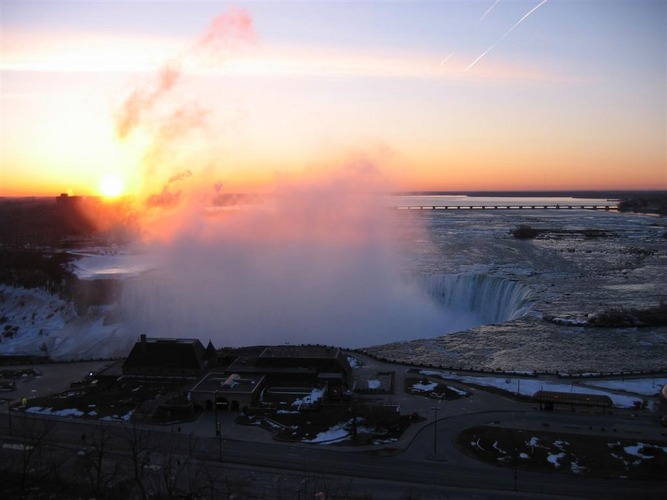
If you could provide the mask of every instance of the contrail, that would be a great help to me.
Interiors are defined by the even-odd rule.
[[[445,58],[440,61],[439,66],[443,66],[454,54],[454,52],[452,52],[445,57]]]
[[[493,9],[499,2],[501,0],[495,0],[495,2],[486,10],[482,16],[481,15],[480,21],[484,20],[484,19]]]
[[[487,49],[465,69],[466,73],[469,70],[480,60],[489,52],[497,46],[501,42],[528,17],[539,8],[549,0],[542,0],[539,4],[534,7],[523,16],[492,45]]]

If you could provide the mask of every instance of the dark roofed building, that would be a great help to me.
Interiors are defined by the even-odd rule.
[[[216,361],[210,357],[215,354],[215,350],[209,341],[209,349],[205,349],[198,339],[148,338],[142,335],[123,364],[122,370],[123,376],[160,377],[175,377],[184,378],[201,376],[208,367]]]
[[[266,347],[259,356],[256,363],[256,367],[287,368],[300,368],[308,370],[315,370],[319,373],[339,373],[347,377],[352,370],[347,359],[340,348],[321,346],[288,346],[282,346]]]
[[[341,349],[333,347],[304,345],[304,346],[286,345],[282,346],[266,347],[258,354],[249,354],[240,356],[226,368],[227,373],[235,373],[243,376],[250,375],[262,375],[267,377],[267,385],[293,385],[299,387],[327,386],[329,394],[342,394],[348,385],[348,380],[351,370],[347,357]]]
[[[605,395],[580,393],[575,393],[551,391],[537,391],[532,398],[540,404],[540,408],[549,410],[553,409],[556,404],[568,405],[571,409],[575,406],[595,406],[603,409],[611,407],[613,403],[610,397]]]
[[[213,345],[211,340],[209,340],[209,342],[206,348],[206,351],[207,357],[210,363],[213,364],[217,363],[218,359],[218,355],[217,351]]]

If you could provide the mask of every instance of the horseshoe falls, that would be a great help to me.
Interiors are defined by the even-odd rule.
[[[435,300],[451,310],[474,314],[479,320],[479,324],[494,324],[518,318],[529,312],[532,302],[529,288],[514,280],[491,277],[481,274],[455,274],[453,275],[433,275],[423,280],[423,286]]]

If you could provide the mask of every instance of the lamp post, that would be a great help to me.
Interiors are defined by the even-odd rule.
[[[6,402],[7,406],[8,423],[9,427],[10,435],[12,431],[11,411],[11,409],[10,407],[11,401],[8,399],[3,401]]]
[[[215,436],[219,436],[220,432],[219,428],[218,411],[218,392],[219,391],[215,390],[214,395],[214,403],[213,401],[214,409],[214,416]]]
[[[431,407],[435,414],[434,427],[434,435],[433,450],[433,454],[435,458],[437,455],[437,432],[438,416],[438,412],[440,408],[436,406]]]
[[[219,420],[218,409],[218,390],[216,390],[214,394],[215,398],[214,402],[214,406],[215,412],[214,411],[215,419],[215,434],[218,439],[219,457],[219,461],[222,461],[222,447],[221,428]]]
[[[518,491],[518,451],[516,447],[515,446],[514,453],[514,461],[513,482],[513,489],[515,492]]]

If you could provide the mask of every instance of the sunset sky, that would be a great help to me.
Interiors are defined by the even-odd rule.
[[[377,167],[396,190],[455,190],[667,189],[667,1],[575,1],[569,0],[248,2],[106,1],[2,1],[0,114],[0,196],[99,194],[103,178],[109,194],[149,192],[152,183],[161,185],[182,174],[218,183],[226,192],[260,191],[284,176],[310,176],[341,165],[360,164]]]

